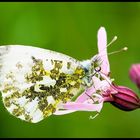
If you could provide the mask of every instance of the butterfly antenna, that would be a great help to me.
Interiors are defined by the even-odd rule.
[[[109,44],[108,42],[107,48],[109,46],[117,40],[117,36],[114,36],[112,40],[111,40]]]
[[[118,53],[123,51],[127,51],[128,49],[129,48],[125,47],[121,49],[113,52],[108,53],[108,55],[110,55]]]
[[[113,43],[117,40],[117,36],[114,36],[112,40],[111,39],[110,43],[108,43],[106,47],[99,52],[102,53],[102,51],[103,51]]]
[[[121,49],[113,52],[107,53],[109,55],[118,53],[123,51],[127,51],[128,49],[129,48],[125,47]],[[117,36],[114,36],[112,40],[111,39],[110,43],[108,43],[107,47],[108,47],[117,40]],[[105,48],[100,52],[100,54],[103,50],[104,52],[104,49],[107,49]],[[102,56],[104,56],[103,54]]]

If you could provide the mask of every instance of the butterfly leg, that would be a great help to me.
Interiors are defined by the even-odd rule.
[[[76,100],[76,102],[80,103],[81,101],[81,103],[84,102],[84,101],[89,99],[93,94],[94,93],[96,93],[96,91],[93,85],[92,87],[91,87],[87,89],[79,96],[78,97]]]

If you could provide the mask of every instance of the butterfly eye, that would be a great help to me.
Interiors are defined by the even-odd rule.
[[[101,71],[101,67],[99,66],[95,68],[96,73],[97,72],[100,72]]]

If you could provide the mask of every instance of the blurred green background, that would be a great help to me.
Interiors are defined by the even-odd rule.
[[[128,51],[117,54],[111,55],[109,57],[111,68],[111,75],[115,80],[116,84],[127,86],[133,89],[136,93],[140,95],[139,91],[136,87],[130,80],[128,75],[128,71],[132,63],[140,63],[140,2],[131,2],[90,2],[70,2],[72,3],[65,2],[61,3],[51,2],[1,2],[0,5],[0,45],[15,44],[29,45],[36,46],[64,53],[77,59],[81,60],[90,58],[97,53],[97,31],[101,25],[106,28],[108,35],[108,43],[116,35],[118,36],[118,40],[108,48],[108,52],[114,51],[126,46],[128,47]],[[10,115],[4,107],[1,100],[0,105],[0,137],[7,137],[11,138],[24,137],[43,137],[70,138],[74,137],[79,138],[91,137],[96,138],[105,138],[134,137],[132,138],[140,137],[140,110],[136,110],[131,112],[124,112],[114,107],[110,104],[105,103],[100,115],[96,118],[90,121],[89,116],[95,114],[92,112],[76,112],[71,114],[59,116],[51,116],[36,124],[31,124],[20,120]]]

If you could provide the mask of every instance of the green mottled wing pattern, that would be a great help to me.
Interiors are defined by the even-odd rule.
[[[9,112],[16,117],[26,121],[34,123],[38,122],[51,115],[57,110],[59,109],[58,107],[61,103],[65,103],[73,98],[80,90],[85,88],[83,83],[83,79],[85,76],[85,72],[79,61],[76,60],[66,55],[56,52],[39,48],[29,46],[15,45],[11,45],[9,46],[0,46],[0,88],[4,105]]]

